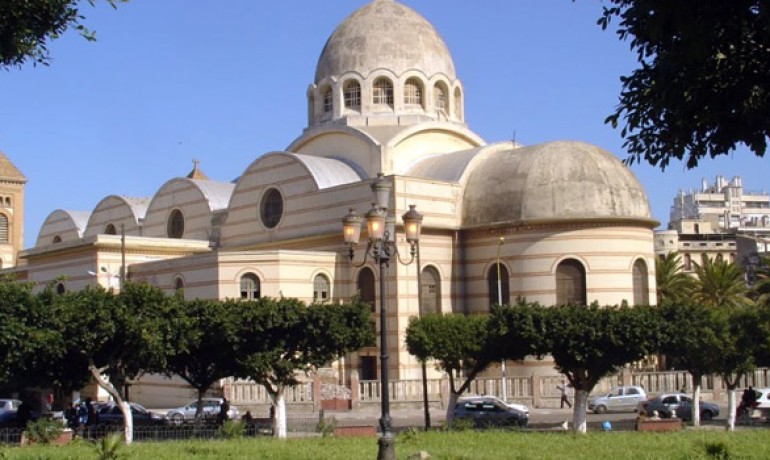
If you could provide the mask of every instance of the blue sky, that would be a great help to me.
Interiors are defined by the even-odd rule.
[[[0,148],[27,177],[25,216],[25,247],[32,247],[45,216],[57,209],[90,211],[106,195],[151,196],[166,180],[188,174],[195,157],[209,178],[225,181],[234,179],[259,155],[286,148],[306,125],[306,89],[313,79],[317,59],[328,36],[349,13],[367,2],[363,0],[286,0],[279,2],[248,0],[132,0],[114,10],[102,2],[92,9],[84,2],[85,25],[97,31],[98,42],[89,43],[71,31],[50,45],[53,61],[49,67],[29,65],[0,72]],[[610,31],[603,31],[595,24],[603,8],[600,0],[479,0],[402,0],[434,25],[449,47],[464,87],[467,125],[489,143],[512,138],[526,145],[562,139],[590,142],[625,158],[619,133],[602,122],[615,107],[620,89],[619,77],[635,68],[634,53]],[[698,188],[702,178],[742,176],[745,190],[766,190],[767,162],[742,148],[730,157],[704,161],[698,169],[687,171],[681,163],[672,163],[665,172],[645,164],[632,167],[647,192],[655,219],[666,225],[671,202],[679,189]]]

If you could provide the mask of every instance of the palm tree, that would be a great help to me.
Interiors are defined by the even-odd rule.
[[[659,305],[668,301],[679,303],[684,299],[688,298],[693,287],[694,281],[692,277],[683,271],[683,267],[681,259],[678,252],[673,251],[661,258],[656,259],[657,301]]]
[[[748,296],[749,291],[746,285],[742,271],[735,263],[727,262],[719,257],[712,259],[705,257],[702,265],[693,262],[695,275],[694,288],[692,294],[693,301],[709,306],[723,308],[732,308],[750,305],[753,303]]]
[[[758,304],[770,306],[770,256],[762,257],[760,266],[754,270],[755,278],[754,284],[752,289],[752,293]]]

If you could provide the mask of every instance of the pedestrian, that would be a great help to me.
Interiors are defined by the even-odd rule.
[[[569,386],[565,379],[561,379],[561,384],[556,387],[560,390],[561,397],[560,398],[560,408],[563,409],[565,404],[570,408],[572,408],[571,404],[568,397],[568,390]]]
[[[228,413],[230,409],[229,403],[225,397],[223,397],[220,406],[220,411],[218,415],[218,420],[220,424],[222,424],[229,419],[229,417]]]
[[[25,399],[19,406],[17,410],[16,416],[16,420],[18,425],[21,429],[26,429],[27,425],[32,419],[31,408],[27,401]]]
[[[86,418],[87,416],[86,425],[91,426],[96,424],[98,420],[97,419],[98,417],[92,402],[92,398],[88,397],[85,402],[86,412]]]

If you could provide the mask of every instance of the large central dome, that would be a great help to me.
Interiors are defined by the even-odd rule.
[[[316,85],[327,77],[337,77],[349,72],[355,72],[366,78],[377,69],[388,69],[398,76],[407,71],[416,70],[424,73],[427,79],[442,73],[451,81],[456,78],[453,62],[446,45],[431,24],[420,15],[411,9],[392,0],[375,0],[354,12],[342,22],[332,34],[325,45],[318,62],[315,78]]]

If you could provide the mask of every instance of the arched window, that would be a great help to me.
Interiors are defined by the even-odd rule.
[[[423,106],[423,89],[421,81],[419,79],[412,77],[407,80],[404,86],[404,103],[407,105],[416,105]]]
[[[261,298],[261,285],[260,280],[255,274],[251,273],[247,273],[242,276],[240,280],[240,287],[241,299],[246,300],[253,300]]]
[[[507,268],[502,264],[495,264],[491,266],[487,275],[489,300],[489,305],[499,304],[506,305],[510,304],[509,274]]]
[[[690,254],[685,254],[684,257],[683,266],[684,270],[689,271],[692,269],[692,263]]]
[[[60,235],[55,235],[52,240],[52,241],[54,244],[62,242],[62,239]]]
[[[345,83],[344,88],[344,104],[346,108],[357,110],[360,110],[361,106],[361,87],[359,82],[355,80],[350,80]]]
[[[66,293],[67,290],[65,284],[61,282],[58,282],[56,285],[56,292],[58,295],[62,295]]]
[[[572,259],[567,259],[560,263],[556,270],[556,304],[561,305],[572,304],[587,305],[586,290],[586,273],[584,267],[579,261]]]
[[[185,286],[184,284],[184,280],[180,277],[176,277],[173,284],[174,286],[174,292],[178,292],[183,290]]]
[[[393,85],[389,79],[382,77],[375,80],[373,87],[373,103],[376,104],[388,105],[392,107],[394,100]]]
[[[460,89],[456,87],[454,95],[454,101],[455,105],[454,109],[456,118],[462,119],[463,111],[462,93]]]
[[[701,267],[704,267],[708,262],[708,255],[704,253],[702,254],[701,255]]]
[[[649,295],[648,272],[646,263],[641,259],[637,259],[633,265],[633,301],[634,305],[649,305]]]
[[[320,274],[315,276],[313,283],[313,302],[325,302],[330,300],[330,281],[324,274]]]
[[[447,107],[447,91],[445,86],[441,83],[437,83],[434,88],[434,106],[436,110],[441,111],[446,111]]]
[[[184,217],[182,213],[179,209],[174,209],[170,214],[167,223],[167,234],[168,238],[180,239],[183,237],[185,228],[185,222]]]
[[[7,216],[3,214],[0,214],[0,243],[9,243],[9,222]]]
[[[373,271],[370,268],[366,267],[359,272],[357,282],[357,287],[361,301],[370,304],[372,312],[376,311],[375,279]]]
[[[323,103],[323,111],[326,113],[332,112],[333,108],[333,93],[331,87],[323,87],[322,93]]]
[[[117,233],[116,228],[114,224],[110,223],[105,227],[105,231],[104,233],[108,235],[117,235]]]
[[[420,293],[421,297],[420,308],[420,316],[430,313],[442,313],[441,298],[440,280],[438,271],[433,267],[427,267],[422,270],[421,278]]]

